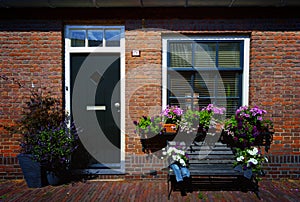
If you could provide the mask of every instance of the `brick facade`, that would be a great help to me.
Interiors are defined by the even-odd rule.
[[[300,18],[257,18],[253,17],[233,18],[212,17],[202,18],[186,16],[163,17],[163,13],[156,14],[153,18],[149,17],[144,20],[124,11],[122,20],[116,19],[100,19],[94,15],[89,16],[92,21],[79,18],[74,20],[69,17],[53,16],[43,20],[25,20],[9,19],[0,21],[0,75],[7,75],[8,81],[0,80],[0,123],[9,124],[21,115],[21,106],[29,94],[24,88],[19,88],[17,83],[10,79],[15,78],[28,87],[32,85],[45,87],[51,90],[57,97],[63,98],[64,74],[64,24],[72,24],[125,25],[126,93],[126,161],[125,170],[133,174],[125,176],[129,179],[152,178],[164,178],[159,168],[163,165],[151,158],[147,159],[143,158],[139,137],[134,134],[133,120],[137,120],[141,115],[154,114],[160,111],[161,102],[162,56],[162,35],[166,33],[177,33],[207,35],[236,35],[241,34],[250,36],[250,51],[249,106],[257,105],[267,110],[269,117],[273,119],[275,127],[275,133],[273,143],[269,152],[269,163],[265,164],[268,178],[276,179],[283,178],[300,178],[300,172],[300,88],[299,84],[300,80]],[[9,136],[0,128],[0,179],[22,178],[22,174],[16,158],[20,135]],[[141,57],[132,57],[131,52],[134,48],[141,51]],[[138,166],[136,162],[143,163],[143,166]],[[157,170],[159,175],[153,175]]]

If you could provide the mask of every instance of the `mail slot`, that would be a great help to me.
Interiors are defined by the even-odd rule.
[[[106,110],[106,106],[87,106],[86,109],[88,111],[102,110],[104,110],[102,111]]]

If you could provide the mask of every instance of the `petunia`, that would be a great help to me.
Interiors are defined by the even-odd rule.
[[[251,158],[246,162],[251,163],[255,165],[259,162],[254,158]]]
[[[242,162],[244,160],[244,156],[239,156],[238,158],[237,156],[237,161]]]

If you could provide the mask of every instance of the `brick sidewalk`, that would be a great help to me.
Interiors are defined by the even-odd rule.
[[[61,202],[86,201],[90,202],[97,201],[105,202],[118,201],[136,201],[140,202],[155,201],[159,202],[164,201],[168,201],[167,196],[167,182],[159,180],[155,181],[96,181],[78,182],[57,186],[48,186],[41,188],[27,188],[26,183],[22,180],[17,180],[15,181],[0,181],[0,202],[24,202],[28,201],[33,202],[50,201]],[[270,181],[265,180],[260,183],[260,195],[262,201],[279,202],[300,202],[300,180],[292,180]],[[250,192],[245,193],[237,191],[197,191],[182,197],[179,192],[172,193],[170,202],[177,201],[222,201],[226,202],[241,201],[245,202],[249,201],[254,202],[259,200],[254,193]]]

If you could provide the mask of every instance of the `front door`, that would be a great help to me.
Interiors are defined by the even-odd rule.
[[[121,156],[120,121],[120,53],[70,53],[71,96],[71,104],[72,118],[76,125],[80,131],[79,135],[82,145],[73,157],[75,167],[87,169],[91,172],[102,174],[119,172],[121,168]]]

